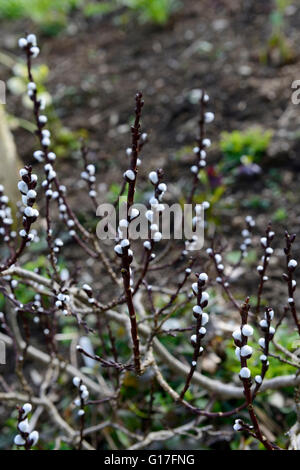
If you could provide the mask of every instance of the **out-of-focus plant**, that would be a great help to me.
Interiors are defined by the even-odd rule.
[[[283,65],[292,62],[296,58],[291,44],[285,33],[286,28],[284,15],[287,7],[291,4],[290,0],[274,0],[274,8],[270,15],[271,31],[270,37],[268,39],[265,47],[261,54],[261,61],[264,63],[269,63],[277,65]]]
[[[254,195],[242,201],[242,206],[245,208],[254,210],[265,211],[270,208],[270,201],[267,199],[262,198],[260,195]]]
[[[272,135],[272,131],[263,131],[259,128],[252,128],[245,131],[240,131],[236,130],[232,132],[224,132],[221,134],[220,147],[223,153],[222,171],[227,172],[236,169],[238,174],[245,174],[250,176],[261,172],[259,165],[269,145]]]
[[[66,27],[69,13],[74,9],[84,4],[83,0],[1,0],[0,5],[0,19],[8,19],[12,20],[22,18],[30,18],[34,23],[38,24],[42,31],[46,34],[51,35],[55,35]]]
[[[180,7],[181,3],[179,0],[113,0],[100,2],[92,0],[88,1],[80,0],[1,0],[0,5],[0,19],[13,20],[24,18],[31,19],[40,29],[45,34],[51,36],[55,36],[65,29],[68,23],[68,19],[71,13],[80,9],[86,18],[101,16],[116,11],[125,6],[131,12],[137,15],[138,19],[141,23],[149,22],[154,24],[163,25],[167,23],[171,15]],[[124,14],[120,16],[124,21]],[[129,18],[126,14],[126,22]]]
[[[166,24],[170,17],[170,15],[180,7],[181,2],[177,0],[119,0],[119,3],[127,6],[132,9],[136,11],[141,22],[150,22],[162,25]]]
[[[285,208],[281,207],[277,209],[273,216],[274,223],[275,222],[282,222],[286,220],[288,216],[287,212],[286,212]]]
[[[109,1],[105,1],[101,2],[95,1],[85,2],[84,6],[83,7],[83,12],[86,17],[95,17],[104,15],[112,12],[118,8],[119,6],[117,1],[115,0],[111,0]]]

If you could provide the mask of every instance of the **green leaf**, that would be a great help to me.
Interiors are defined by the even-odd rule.
[[[278,209],[277,209],[272,218],[272,220],[276,222],[280,222],[286,220],[287,218],[287,213],[285,209],[284,208],[280,208]]]
[[[226,259],[229,263],[234,264],[235,264],[239,261],[241,253],[240,251],[233,251],[226,254]]]
[[[98,3],[90,2],[85,5],[83,9],[83,12],[86,17],[101,16],[105,14],[109,13],[113,11],[117,8],[117,5],[112,1],[110,2],[104,2]]]

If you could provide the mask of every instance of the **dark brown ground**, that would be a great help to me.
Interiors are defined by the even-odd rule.
[[[274,137],[263,164],[264,172],[259,178],[241,183],[237,182],[228,188],[223,202],[230,201],[233,194],[236,207],[226,212],[223,220],[231,220],[234,226],[241,226],[241,216],[248,212],[243,203],[248,198],[257,195],[270,202],[269,209],[253,211],[261,230],[278,207],[284,207],[289,214],[289,229],[296,230],[299,220],[299,138],[300,108],[291,103],[291,83],[300,77],[297,45],[300,41],[300,8],[290,12],[286,17],[286,35],[295,52],[295,62],[285,65],[264,65],[258,60],[271,31],[269,18],[272,2],[205,0],[201,1],[185,0],[183,9],[177,13],[166,27],[142,26],[132,21],[124,27],[115,26],[114,17],[86,20],[78,14],[71,18],[68,30],[55,38],[39,38],[42,51],[40,61],[49,65],[51,72],[47,86],[53,96],[57,111],[64,124],[74,131],[85,127],[89,133],[89,144],[100,171],[103,195],[110,183],[121,181],[121,176],[127,165],[124,151],[130,140],[129,125],[133,112],[135,91],[142,90],[145,100],[143,127],[150,134],[150,142],[145,149],[141,176],[145,178],[149,169],[160,166],[165,168],[167,182],[174,183],[169,187],[175,199],[189,183],[189,168],[193,157],[183,152],[180,162],[174,155],[186,145],[192,145],[197,132],[197,107],[189,102],[189,92],[196,88],[205,88],[211,97],[210,109],[216,113],[216,120],[209,128],[208,134],[214,144],[207,159],[215,163],[222,157],[217,143],[222,130],[243,129],[255,125],[274,130]],[[62,164],[63,179],[72,187],[81,167],[71,154]],[[35,140],[19,129],[15,134],[21,155],[25,161],[29,160]],[[29,25],[21,23],[3,25],[10,35],[20,36]],[[279,189],[276,193],[270,184],[270,169],[278,168],[280,176]],[[8,111],[20,115],[19,101],[12,97],[8,102]],[[76,197],[82,206],[82,194],[76,191]],[[288,222],[284,220],[279,226],[282,230]],[[225,229],[228,234],[235,236],[231,229]]]

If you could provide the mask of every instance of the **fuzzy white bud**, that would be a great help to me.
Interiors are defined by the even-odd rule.
[[[26,419],[22,421],[18,424],[18,428],[20,432],[24,433],[28,433],[29,429],[29,423],[27,417]]]
[[[158,189],[163,192],[166,192],[167,190],[167,185],[165,183],[161,183],[158,185]]]
[[[36,46],[37,44],[37,40],[36,35],[31,33],[32,34],[28,34],[27,37],[27,42],[31,44],[33,45],[31,46]]]
[[[150,241],[145,241],[143,245],[145,249],[150,250],[151,250],[151,245]]]
[[[293,269],[295,269],[297,265],[297,261],[295,259],[291,259],[288,264],[288,268]]]
[[[21,446],[25,444],[25,440],[23,439],[21,435],[16,435],[14,439],[14,444],[18,446]]]
[[[221,263],[222,259],[222,256],[219,254],[215,254],[215,260],[217,264]]]
[[[32,405],[29,403],[25,403],[22,408],[23,412],[23,416],[27,416],[29,412],[30,413],[32,410]]]
[[[251,356],[253,352],[252,346],[251,348],[249,345],[244,345],[241,349],[241,356],[244,357]]]
[[[192,284],[192,289],[194,293],[194,294],[198,294],[198,283],[196,282]]]
[[[251,376],[251,372],[249,368],[245,367],[243,367],[240,371],[239,376],[243,379],[249,379]]]
[[[251,336],[252,334],[253,336],[253,329],[250,325],[246,324],[244,326],[243,324],[242,330],[242,334],[247,337]]]
[[[203,312],[201,307],[197,305],[193,307],[193,312],[198,315],[202,314]]]
[[[126,170],[124,174],[124,177],[128,179],[130,181],[134,181],[135,179],[135,174],[133,170]]]
[[[209,321],[209,317],[207,313],[205,312],[203,312],[201,318],[201,326],[205,326],[208,322]]]
[[[29,434],[29,440],[33,441],[31,445],[34,446],[36,445],[39,439],[39,435],[38,431],[34,431]]]
[[[24,48],[26,47],[28,43],[26,39],[24,38],[20,38],[18,41],[18,43],[19,47],[23,49]]]
[[[210,123],[214,121],[214,113],[210,112],[206,112],[204,116],[205,120],[206,123]]]
[[[238,432],[239,431],[243,428],[242,427],[239,423],[236,422],[233,426],[233,429]]]
[[[204,282],[207,282],[208,278],[208,275],[206,273],[202,273],[199,275],[199,279]]]
[[[241,351],[240,347],[236,347],[235,350],[235,354],[238,360],[240,360],[241,352]]]
[[[27,194],[28,191],[28,187],[26,183],[23,180],[18,182],[18,188],[21,193]]]
[[[73,385],[77,388],[79,387],[81,380],[79,377],[75,376],[72,381],[73,381]]]
[[[268,326],[268,324],[266,320],[264,319],[260,321],[259,324],[261,328],[267,328]]]
[[[120,244],[122,248],[125,248],[130,246],[130,243],[128,239],[123,239]]]
[[[43,124],[47,123],[48,119],[47,120],[47,116],[43,115],[40,115],[38,119],[41,124]]]
[[[114,248],[114,250],[118,255],[122,255],[123,251],[121,245],[117,244]]]
[[[161,241],[162,237],[162,233],[158,232],[155,232],[153,238],[154,242],[158,242]]]
[[[119,227],[123,228],[127,228],[129,226],[129,222],[125,219],[121,219],[119,223]]]
[[[211,146],[211,140],[208,138],[203,139],[203,142],[202,142],[205,147],[207,148]]]
[[[148,210],[147,212],[146,210],[145,216],[150,223],[154,222],[153,221],[154,216],[154,212],[152,210]]]
[[[27,198],[30,199],[35,199],[37,195],[36,191],[34,190],[29,190],[27,194]]]
[[[151,172],[150,172],[148,176],[151,183],[155,185],[156,184],[158,183],[158,177],[157,172],[153,171]]]
[[[30,48],[30,51],[33,58],[35,58],[39,55],[40,49],[38,47],[34,46]]]
[[[139,210],[135,208],[132,208],[130,215],[130,219],[132,220],[139,216]]]

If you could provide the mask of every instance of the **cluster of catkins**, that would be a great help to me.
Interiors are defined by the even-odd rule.
[[[193,307],[193,314],[197,321],[197,327],[196,334],[193,334],[190,339],[192,346],[196,349],[196,353],[193,358],[192,365],[195,368],[197,358],[201,355],[204,349],[201,343],[202,340],[206,334],[206,330],[205,325],[209,322],[209,317],[207,313],[202,310],[208,305],[209,295],[208,293],[204,291],[205,286],[208,280],[208,277],[206,273],[200,273],[198,276],[198,281],[192,284],[192,291],[197,301],[197,305]]]
[[[30,51],[33,58],[36,58],[39,54],[40,50],[38,46],[37,45],[37,39],[35,35],[33,34],[28,34],[26,38],[20,38],[18,42],[20,48],[25,49],[23,48],[30,47]]]
[[[190,169],[193,174],[197,176],[200,170],[206,167],[206,149],[210,147],[211,143],[210,139],[206,138],[202,135],[203,131],[201,131],[201,134],[199,140],[198,145],[194,147],[193,151],[196,157],[196,161],[194,165],[192,165]],[[201,99],[203,114],[200,119],[200,128],[203,130],[204,124],[208,124],[213,122],[215,117],[213,112],[204,112],[204,108],[209,101],[209,96],[201,91]]]
[[[84,407],[87,401],[89,396],[89,392],[86,386],[82,382],[82,381],[79,377],[75,376],[73,379],[73,385],[78,389],[79,397],[76,399],[74,401],[75,406],[79,408],[78,413],[77,413],[79,417],[82,417],[85,413]]]
[[[3,185],[0,185],[0,237],[3,237],[4,242],[9,243],[11,239],[16,237],[16,232],[12,230],[13,219],[11,209],[9,205],[9,199],[4,193],[4,189]]]
[[[81,178],[88,183],[89,187],[89,196],[94,199],[96,198],[97,194],[95,186],[96,179],[95,175],[96,171],[95,165],[91,164],[86,164],[84,170],[81,174]]]
[[[149,173],[149,179],[154,187],[154,194],[150,197],[149,202],[150,207],[144,214],[149,224],[150,234],[148,239],[144,243],[144,247],[147,252],[149,252],[149,260],[155,259],[155,255],[152,251],[154,244],[160,242],[162,238],[162,234],[159,230],[158,224],[159,218],[159,213],[164,210],[163,199],[164,195],[167,190],[167,185],[161,181],[162,175],[160,171],[153,171]],[[118,232],[118,242],[114,249],[116,254],[121,257],[125,254],[131,263],[134,254],[130,248],[130,243],[128,238],[124,238],[124,234],[128,234],[129,224],[141,214],[138,209],[133,206],[130,210],[128,219],[121,219],[119,223]],[[127,170],[124,174],[125,179],[133,180],[131,179],[132,173],[135,177],[133,170]],[[132,285],[133,281],[131,278],[130,282]]]
[[[46,115],[40,113],[46,108],[46,103],[43,98],[38,98],[37,87],[31,76],[31,80],[28,84],[28,89],[27,93],[33,104],[37,119],[38,130],[37,132],[42,149],[34,151],[33,156],[38,162],[44,162],[45,179],[42,183],[42,187],[48,200],[55,200],[58,205],[60,219],[64,221],[68,227],[70,236],[73,237],[77,234],[74,229],[75,223],[68,211],[65,201],[66,186],[59,185],[56,172],[54,168],[54,164],[56,160],[56,154],[50,150],[51,144],[51,132],[45,126],[48,120]],[[35,34],[30,34],[25,38],[19,39],[19,46],[24,50],[29,49],[30,57],[33,58],[37,57],[39,51]],[[86,169],[87,179],[93,184],[94,173],[91,165]],[[52,229],[48,228],[47,234],[50,240],[52,236]],[[54,254],[61,245],[55,243],[54,250]],[[95,194],[92,192],[91,196]]]
[[[268,307],[265,311],[264,318],[260,320],[259,325],[262,331],[262,336],[259,338],[258,343],[261,349],[262,354],[260,355],[261,367],[261,373],[255,376],[255,386],[251,393],[253,398],[255,396],[261,386],[266,373],[269,367],[268,354],[269,356],[269,345],[275,333],[275,328],[271,324],[274,317],[274,310]],[[251,371],[246,363],[251,357],[253,353],[253,348],[247,344],[249,339],[253,334],[254,330],[248,323],[240,325],[242,326],[233,332],[232,336],[236,347],[235,352],[237,358],[241,364],[241,368],[239,374],[240,379],[242,380],[250,381],[251,377]],[[237,431],[243,430],[246,425],[242,421],[241,419],[236,419],[233,428]]]
[[[37,195],[35,190],[37,183],[37,175],[33,174],[31,167],[27,166],[20,170],[20,174],[21,180],[18,184],[18,188],[22,196],[23,210],[23,225],[24,229],[20,230],[19,235],[28,242],[34,241],[34,234],[30,232],[31,225],[35,222],[39,214],[38,210],[33,207],[35,203]]]
[[[15,435],[14,441],[15,445],[19,447],[23,447],[28,450],[35,446],[39,439],[39,434],[37,430],[31,430],[30,423],[28,419],[28,415],[32,410],[32,406],[30,403],[26,403],[19,409],[18,428],[19,434]]]

